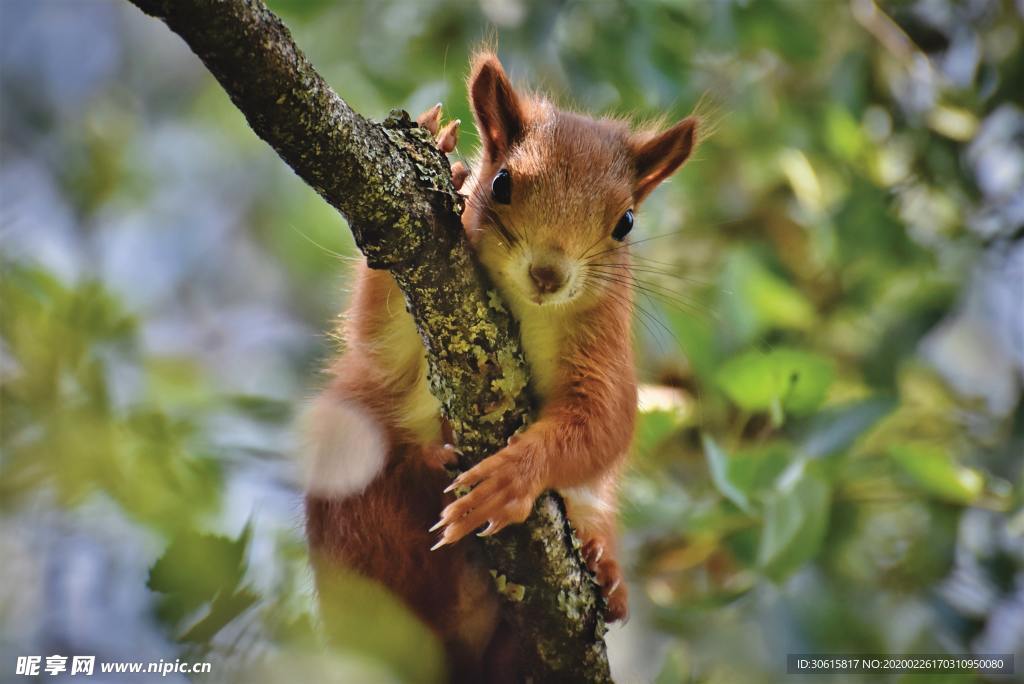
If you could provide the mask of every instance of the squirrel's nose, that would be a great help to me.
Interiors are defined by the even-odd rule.
[[[556,292],[565,284],[566,279],[565,272],[558,266],[545,264],[545,265],[532,264],[529,269],[530,276],[535,285],[538,292],[542,294],[548,294]]]

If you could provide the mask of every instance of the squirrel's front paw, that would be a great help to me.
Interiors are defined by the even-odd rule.
[[[628,593],[624,580],[624,576],[618,563],[611,553],[607,552],[607,546],[603,539],[595,537],[587,541],[583,546],[582,550],[583,556],[590,570],[594,573],[606,602],[606,610],[605,617],[610,622],[625,619],[628,614]]]
[[[540,491],[534,471],[526,457],[511,448],[507,448],[481,462],[455,479],[445,491],[452,491],[462,486],[474,488],[444,509],[438,522],[430,531],[443,529],[442,535],[434,549],[457,541],[478,527],[488,524],[479,536],[493,535],[508,525],[522,522],[527,518]]]
[[[448,154],[455,150],[457,143],[460,120],[456,119],[441,127],[441,113],[442,105],[439,103],[420,114],[417,118],[417,124],[427,130],[434,136],[437,146],[443,153]],[[452,166],[452,181],[456,190],[460,189],[469,175],[469,169],[461,162],[455,162]]]

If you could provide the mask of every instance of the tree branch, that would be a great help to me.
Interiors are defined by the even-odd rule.
[[[402,289],[427,351],[431,389],[451,424],[468,466],[504,447],[507,438],[529,419],[528,371],[512,319],[493,290],[488,289],[472,257],[460,224],[461,201],[451,184],[449,164],[427,135],[402,113],[393,113],[381,126],[356,114],[323,80],[294,43],[285,25],[259,0],[129,0],[145,12],[161,19],[180,36],[215,76],[256,133],[271,146],[292,169],[345,217],[371,267],[389,269]],[[581,557],[560,499],[551,493],[541,496],[526,524],[511,527],[485,542],[486,553],[514,624],[520,629],[530,675],[536,680],[611,681],[604,643],[603,601]]]

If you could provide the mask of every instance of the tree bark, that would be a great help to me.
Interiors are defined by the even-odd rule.
[[[259,0],[129,0],[145,12],[164,21],[208,67],[257,134],[272,147],[291,168],[344,216],[371,268],[388,268],[401,288],[426,348],[431,389],[451,424],[466,467],[499,450],[514,431],[529,421],[528,372],[513,320],[476,265],[460,224],[461,200],[451,184],[448,160],[436,149],[429,135],[410,121],[405,112],[393,112],[383,124],[372,123],[352,110],[323,80],[294,43],[284,23]],[[567,521],[561,500],[552,492],[540,497],[528,521],[483,542],[498,589],[506,598],[506,611],[523,636],[529,673],[536,681],[611,681],[604,642],[603,600],[579,553],[579,544]]]

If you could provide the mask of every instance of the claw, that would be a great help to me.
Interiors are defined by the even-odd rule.
[[[438,541],[435,545],[430,548],[430,551],[434,551],[446,545],[448,542],[447,538],[442,537],[442,539]]]
[[[423,452],[426,465],[433,469],[440,470],[453,465],[457,460],[458,450],[450,444],[445,444],[441,446],[431,446],[424,448]]]
[[[460,124],[460,120],[456,119],[448,123],[437,135],[437,146],[442,152],[447,153],[453,152],[457,144],[458,128]]]
[[[432,532],[436,531],[442,527],[444,526],[445,522],[443,518],[442,518],[430,528],[429,528],[428,532]]]
[[[451,176],[453,185],[456,190],[460,190],[469,176],[471,171],[468,168],[463,162],[459,161],[454,163],[451,168]]]
[[[417,124],[429,131],[432,135],[436,135],[438,131],[440,123],[442,104],[438,103],[433,106],[422,113],[417,118]]]
[[[453,491],[457,488],[458,484],[458,481],[454,481],[446,487],[443,491],[443,493],[449,493]]]
[[[621,578],[615,580],[610,588],[607,593],[608,596],[611,596],[619,587],[621,583]]]
[[[457,476],[448,487],[452,490],[458,487],[469,484],[467,476],[471,471],[465,471]]]
[[[489,520],[486,528],[477,534],[478,537],[487,537],[492,535],[496,533],[501,529],[493,520]]]

